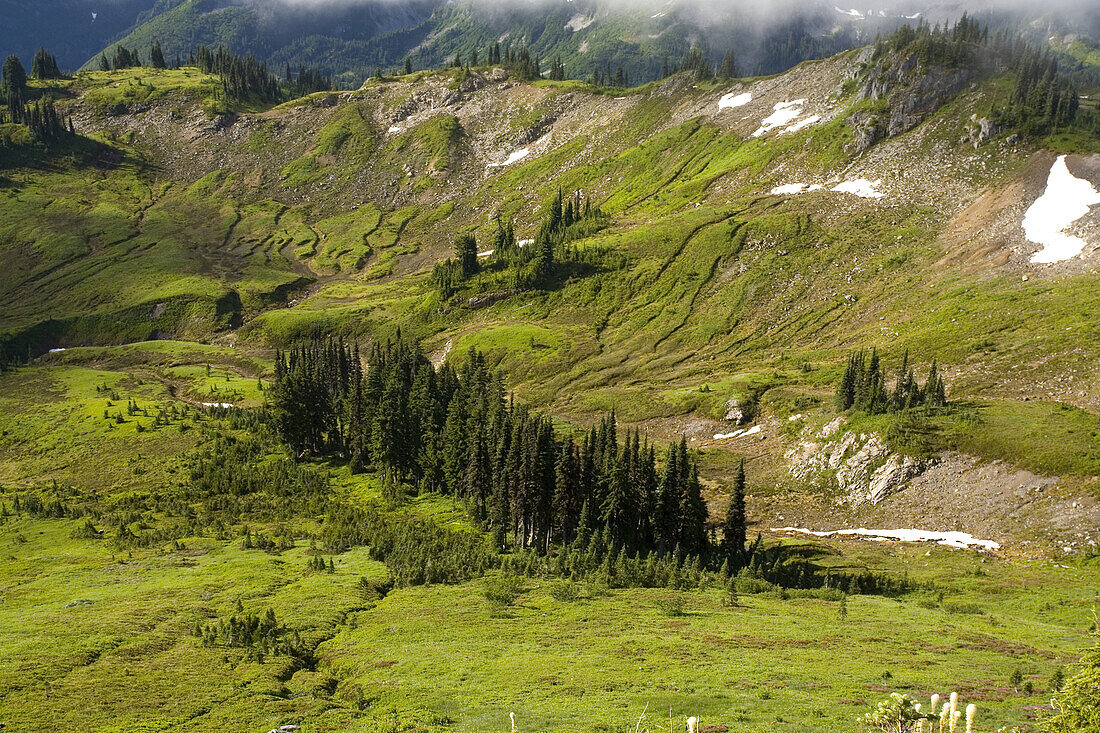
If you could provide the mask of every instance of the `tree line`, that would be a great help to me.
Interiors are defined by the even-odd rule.
[[[49,143],[74,134],[72,120],[57,109],[50,95],[43,95],[33,102],[29,98],[26,71],[18,57],[13,55],[7,57],[0,73],[0,93],[5,103],[5,109],[0,111],[0,121],[26,125],[37,139]],[[60,74],[55,58],[43,49],[36,54],[32,71],[33,77],[39,79],[58,78]]]
[[[579,250],[569,244],[594,233],[606,225],[606,218],[598,205],[578,191],[566,198],[559,189],[545,208],[543,218],[535,237],[528,243],[516,242],[514,221],[503,222],[499,218],[491,243],[491,254],[479,259],[477,238],[469,232],[456,238],[454,248],[455,256],[435,266],[431,280],[444,300],[452,298],[461,288],[482,271],[511,272],[511,285],[516,291],[546,285],[555,272],[555,263],[591,263],[601,259],[601,253],[595,250]]]
[[[1049,49],[1036,49],[1017,33],[1003,28],[990,35],[988,27],[964,14],[954,25],[932,26],[921,20],[916,26],[904,25],[876,42],[876,57],[888,52],[914,54],[924,67],[941,66],[950,68],[978,66],[980,52],[990,57],[1001,70],[1012,73],[1014,77],[1013,89],[1008,98],[997,98],[993,115],[998,122],[1024,135],[1039,136],[1073,125],[1096,128],[1100,123],[1100,117],[1080,115],[1079,92],[1069,76],[1060,70],[1057,58]]]
[[[321,467],[289,458],[276,444],[274,409],[209,408],[204,410],[165,408],[175,428],[192,427],[200,433],[199,444],[187,454],[179,480],[108,501],[57,482],[10,494],[0,489],[0,525],[13,514],[75,521],[71,537],[109,543],[116,550],[165,546],[178,551],[185,539],[209,535],[225,542],[238,538],[243,549],[277,553],[308,537],[311,551],[302,572],[336,572],[330,555],[366,546],[372,558],[387,565],[390,580],[369,590],[383,592],[389,587],[467,581],[497,569],[507,576],[564,579],[563,592],[573,580],[622,587],[698,588],[721,583],[732,593],[765,593],[785,597],[802,593],[837,601],[843,593],[896,594],[914,587],[904,579],[878,573],[831,572],[779,544],[766,548],[760,538],[744,542],[744,472],[735,477],[721,543],[706,529],[707,554],[688,554],[683,544],[664,552],[631,549],[615,530],[635,525],[614,517],[635,516],[658,532],[672,531],[674,508],[654,522],[633,512],[615,514],[627,478],[658,492],[658,506],[669,507],[694,497],[696,469],[682,442],[666,448],[664,466],[653,463],[658,447],[632,433],[620,441],[611,415],[578,439],[563,436],[527,410],[525,424],[513,417],[508,433],[486,426],[481,435],[499,433],[520,461],[504,460],[507,480],[517,482],[516,494],[547,501],[518,484],[538,486],[539,472],[553,471],[554,496],[569,496],[577,520],[570,540],[554,522],[559,499],[551,497],[550,553],[534,543],[525,548],[513,539],[510,516],[506,551],[502,553],[501,530],[489,523],[486,533],[457,530],[413,513],[395,512],[375,501],[351,503],[332,492],[328,475]],[[249,619],[238,606],[236,616],[194,629],[207,644],[243,648],[247,653],[296,654],[281,643],[288,635],[269,619]],[[462,417],[451,420],[451,432],[468,437],[465,449],[452,451],[433,476],[441,484],[455,478],[460,492],[469,491],[479,469],[471,456],[489,443],[468,427],[481,415],[435,405],[438,412]],[[445,367],[434,371],[452,384],[500,382],[480,359],[456,372]],[[457,404],[489,405],[490,401],[455,386]],[[540,450],[564,459],[566,471],[537,460]],[[521,409],[508,403],[495,408],[500,421]],[[592,492],[577,512],[578,487]],[[414,347],[407,347],[408,361],[424,366]],[[492,451],[488,467],[495,472],[500,451]],[[663,492],[681,482],[680,492]],[[396,343],[380,349],[396,352]],[[383,422],[387,430],[401,423]],[[537,537],[538,525],[528,525]]]
[[[906,411],[916,407],[941,407],[946,405],[945,384],[938,370],[937,360],[933,357],[924,386],[920,384],[909,361],[909,353],[906,348],[896,374],[893,390],[889,389],[886,376],[877,349],[872,348],[869,354],[863,349],[850,355],[846,368],[836,386],[835,403],[838,411],[854,410],[872,414],[881,414]]]
[[[270,70],[266,61],[261,61],[251,54],[240,56],[223,47],[213,49],[201,45],[187,57],[186,65],[199,68],[202,72],[219,76],[222,81],[222,90],[226,96],[234,99],[267,102],[276,102],[334,88],[332,81],[318,70],[299,66],[296,74],[288,63],[282,80]],[[143,60],[137,50],[129,49],[120,44],[114,48],[112,58],[104,50],[99,61],[100,71],[107,71],[143,67]],[[171,65],[165,57],[159,41],[153,41],[148,52],[149,67],[156,69],[179,68],[185,64],[178,56]]]
[[[707,531],[708,511],[702,496],[697,466],[684,441],[662,450],[664,462],[658,469],[658,447],[636,431],[620,436],[613,412],[579,438],[559,435],[549,417],[535,413],[506,396],[502,377],[488,368],[483,355],[473,350],[459,370],[447,363],[436,370],[416,345],[401,340],[373,346],[364,370],[357,349],[331,341],[304,344],[277,356],[275,384],[271,392],[278,433],[297,455],[343,455],[356,467],[373,465],[391,493],[406,487],[453,496],[467,502],[474,521],[490,533],[499,547],[532,548],[544,554],[554,544],[567,545],[579,537],[607,532],[611,543],[629,553],[678,552],[688,556],[706,556],[710,550]]]

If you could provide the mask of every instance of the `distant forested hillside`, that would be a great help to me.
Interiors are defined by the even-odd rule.
[[[62,69],[74,70],[107,45],[138,23],[177,4],[181,0],[36,0],[30,3],[23,0],[0,0],[0,50],[5,54],[16,54],[28,62],[38,48],[45,45],[55,54]]]

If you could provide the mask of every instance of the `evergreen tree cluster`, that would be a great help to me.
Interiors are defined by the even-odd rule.
[[[1040,135],[1071,125],[1077,121],[1079,108],[1079,94],[1072,82],[1059,70],[1057,60],[1048,52],[1042,52],[1026,47],[1011,47],[999,38],[1010,66],[1016,71],[1016,81],[1011,100],[1002,111],[1005,123],[1015,126],[1024,135]]]
[[[205,46],[200,46],[194,55],[192,66],[197,66],[204,73],[218,75],[222,80],[223,88],[227,96],[238,99],[253,99],[272,103],[280,99],[281,91],[278,79],[269,70],[266,62],[259,61],[253,55],[237,56],[222,46],[213,51]]]
[[[307,68],[302,65],[298,66],[296,73],[292,71],[289,62],[285,69],[283,88],[290,97],[295,98],[321,91],[328,91],[334,88],[332,81],[319,70]]]
[[[856,410],[870,414],[882,414],[905,411],[917,407],[941,407],[946,405],[945,385],[938,371],[937,360],[933,358],[925,385],[920,385],[909,362],[908,349],[904,353],[897,372],[893,391],[889,389],[877,350],[873,348],[868,356],[865,349],[851,355],[845,370],[836,388],[836,407],[838,411]]]
[[[736,79],[740,76],[734,49],[728,49],[725,54],[717,72],[717,77],[724,80]]]
[[[714,78],[714,70],[710,63],[704,50],[697,46],[693,45],[686,54],[681,64],[680,70],[693,73],[697,79],[706,80]]]
[[[542,78],[541,63],[537,53],[533,55],[527,45],[515,49],[509,42],[502,48],[498,41],[490,46],[487,56],[487,63],[491,65],[499,65],[509,70],[520,80],[529,81]],[[564,68],[558,58],[556,65],[551,66],[551,78],[557,78],[553,75],[555,69],[560,69],[560,78],[564,78]],[[477,66],[477,50],[472,53],[470,65]],[[455,66],[461,66],[461,58],[456,55]]]
[[[273,400],[278,430],[293,451],[318,455],[343,454],[357,465],[374,465],[394,494],[406,486],[465,499],[476,522],[491,532],[497,545],[548,551],[552,543],[564,544],[607,531],[611,545],[636,553],[680,551],[686,555],[706,555],[709,549],[706,528],[708,518],[696,467],[684,441],[668,447],[661,472],[657,468],[657,448],[635,432],[620,440],[613,414],[578,440],[557,437],[550,419],[507,400],[501,376],[490,371],[482,355],[473,351],[459,371],[447,364],[435,370],[418,348],[400,340],[373,348],[365,371],[355,350],[329,341],[306,344],[277,357]]]
[[[739,593],[813,597],[836,601],[845,593],[894,595],[913,588],[909,580],[880,573],[834,573],[779,545],[765,549],[761,539],[737,548],[745,532],[734,511],[727,518],[721,550],[707,537],[708,553],[687,554],[690,538],[663,552],[633,547],[648,535],[668,547],[688,525],[665,508],[688,499],[689,514],[703,511],[694,495],[694,467],[683,443],[668,447],[660,472],[652,459],[657,448],[631,433],[619,442],[611,415],[577,441],[555,437],[546,420],[527,414],[522,426],[512,405],[495,408],[509,431],[483,429],[484,437],[499,433],[505,444],[490,453],[488,471],[506,470],[508,480],[517,482],[515,496],[487,491],[488,535],[445,528],[427,517],[389,511],[376,503],[350,505],[329,491],[328,478],[309,465],[297,465],[279,456],[262,422],[249,422],[226,410],[219,418],[194,411],[205,437],[190,459],[182,484],[112,499],[109,506],[98,498],[57,483],[14,494],[10,503],[0,500],[0,524],[13,513],[52,518],[85,519],[70,535],[96,542],[106,538],[119,549],[168,545],[167,551],[180,551],[180,538],[206,535],[225,540],[242,537],[242,546],[277,552],[294,544],[288,527],[309,516],[320,526],[310,543],[308,571],[332,573],[336,566],[318,556],[317,541],[326,553],[341,553],[353,547],[368,547],[372,558],[387,565],[390,581],[368,589],[375,598],[392,586],[463,582],[498,569],[507,576],[565,579],[563,594],[576,598],[575,581],[591,581],[616,587],[661,587],[686,589],[724,583],[733,598]],[[268,633],[237,609],[237,626],[226,619],[197,628],[195,634],[213,645],[246,649],[250,653],[288,653],[268,642],[287,638],[285,632]],[[521,499],[538,514],[550,501],[550,528],[542,531],[533,520],[526,525],[534,537],[544,531],[549,553],[535,542],[525,549],[514,538],[515,509]],[[454,451],[436,474],[437,481],[468,481],[479,470],[469,447]],[[637,510],[646,491],[664,516],[646,516]],[[478,419],[449,409],[453,426]],[[735,480],[731,508],[744,493],[743,478]],[[488,445],[488,439],[475,434],[467,442],[475,447]],[[507,525],[491,525],[493,512],[507,515]],[[551,464],[538,456],[555,454],[552,477],[544,477]],[[553,495],[548,501],[537,488],[553,484]],[[280,463],[282,468],[264,475],[265,464]],[[239,521],[266,523],[264,531]],[[483,365],[468,371],[486,375]],[[469,491],[474,484],[460,484],[459,491]],[[587,484],[592,494],[580,502]],[[280,628],[268,621],[267,631]],[[507,553],[498,551],[511,540]]]
[[[60,79],[63,75],[58,65],[56,57],[44,48],[40,48],[35,54],[32,61],[32,77],[43,80],[50,79]]]
[[[10,118],[14,121],[22,112],[25,107],[27,92],[27,77],[25,69],[18,57],[10,54],[6,59],[0,72],[0,94],[3,98],[8,110]]]
[[[972,19],[964,12],[959,21],[952,26],[938,24],[933,27],[923,20],[919,21],[916,26],[904,25],[876,43],[876,57],[886,52],[915,54],[924,68],[935,66],[954,68],[968,66],[974,63],[977,49],[989,40],[988,27]]]
[[[52,99],[48,96],[42,96],[36,101],[28,102],[27,76],[21,61],[15,56],[8,56],[0,72],[0,92],[6,103],[6,114],[0,110],[0,121],[26,125],[37,139],[47,143],[54,142],[73,134],[72,120],[58,111]],[[36,70],[45,73],[52,73],[56,67],[55,61],[52,68],[38,68],[46,62],[36,55]],[[41,55],[50,56],[42,50]]]
[[[168,68],[159,40],[154,40],[150,48],[150,67],[158,69],[164,69]]]
[[[675,72],[690,72],[698,80],[708,80],[716,78],[723,80],[730,80],[740,77],[740,72],[736,59],[736,52],[732,49],[727,49],[717,69],[710,63],[706,49],[693,44],[687,52],[678,67],[671,66],[667,55],[663,60],[661,70],[661,78],[666,78]]]
[[[143,65],[137,50],[131,50],[121,45],[116,46],[111,64],[111,68],[117,70],[121,69],[141,67]],[[103,59],[105,56],[101,58],[101,66]],[[109,68],[103,70],[110,70]]]
[[[254,435],[239,437],[229,433],[220,432],[189,457],[186,468],[187,483],[180,493],[172,497],[164,508],[169,512],[212,522],[216,516],[222,522],[232,523],[245,519],[252,521],[272,521],[287,520],[297,516],[313,516],[323,513],[327,506],[327,477],[304,468],[288,458],[273,460],[266,459],[269,447],[263,439]]]
[[[555,57],[551,64],[549,72],[547,76],[550,80],[561,81],[565,79],[565,70],[564,65],[559,55]]]
[[[807,59],[824,58],[848,49],[862,45],[856,34],[849,29],[823,36],[813,32],[812,28],[808,28],[804,19],[799,17],[786,24],[777,25],[768,31],[761,44],[755,69],[756,76],[778,73],[791,68]]]
[[[205,73],[217,75],[221,78],[223,91],[229,98],[267,102],[275,102],[333,88],[331,80],[324,76],[320,71],[299,66],[295,74],[287,64],[282,84],[275,74],[270,71],[266,61],[260,61],[252,55],[238,56],[222,46],[214,50],[201,45],[188,59],[188,64],[197,67]]]
[[[1085,119],[1079,112],[1079,93],[1069,76],[1061,71],[1056,57],[1048,50],[1036,50],[1018,34],[1004,28],[990,35],[988,27],[964,14],[956,24],[932,27],[922,21],[915,26],[904,25],[876,43],[876,57],[888,53],[915,54],[923,66],[964,67],[977,65],[980,54],[992,59],[998,68],[1015,73],[1015,86],[1009,99],[998,100],[995,115],[1002,125],[1016,129],[1020,134],[1032,136],[1044,135],[1078,123],[1095,127],[1100,123],[1100,119]]]
[[[593,68],[593,73],[588,82],[593,86],[600,87],[608,87],[625,88],[630,86],[629,76],[621,65],[616,67],[613,74],[610,60],[608,60],[605,66],[601,68],[598,64]]]
[[[204,624],[197,622],[190,633],[202,641],[203,647],[219,647],[244,649],[246,658],[262,664],[266,656],[287,656],[292,659],[295,668],[308,667],[312,661],[312,651],[303,641],[297,630],[288,630],[285,625],[279,623],[273,610],[269,608],[263,616],[253,613],[245,614],[238,601],[238,613]]]
[[[66,117],[58,111],[51,98],[43,97],[36,102],[26,105],[21,112],[13,112],[12,122],[26,125],[37,139],[49,143],[74,135],[71,118]]]
[[[559,189],[545,208],[543,219],[533,242],[526,246],[519,246],[515,237],[514,223],[498,221],[492,242],[492,254],[480,262],[477,256],[478,247],[476,239],[472,234],[460,235],[455,242],[455,257],[437,265],[433,270],[432,280],[444,300],[449,299],[469,280],[484,269],[509,270],[513,273],[512,285],[517,291],[545,285],[554,273],[555,262],[585,262],[599,256],[598,252],[578,250],[568,246],[571,242],[592,234],[604,226],[606,221],[601,209],[578,191],[566,198]]]

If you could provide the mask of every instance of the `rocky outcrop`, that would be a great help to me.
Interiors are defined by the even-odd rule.
[[[749,405],[736,398],[732,398],[724,403],[725,410],[724,419],[738,425],[744,424],[750,420],[752,411]]]
[[[938,66],[924,69],[915,53],[902,58],[881,60],[864,74],[862,87],[857,98],[858,103],[866,100],[886,102],[885,104],[857,110],[847,120],[854,131],[853,152],[859,154],[881,140],[899,135],[912,129],[956,96],[981,74],[980,64],[977,68],[947,68]]]
[[[972,144],[975,149],[1001,131],[1001,126],[993,120],[985,117],[978,118],[976,114],[971,116],[971,124],[966,127],[967,133],[963,141]]]
[[[844,424],[844,418],[838,418],[826,426],[813,440],[802,441],[786,454],[790,474],[798,480],[831,483],[854,504],[877,503],[905,488],[909,481],[923,473],[935,461],[894,453],[879,434],[858,434],[852,431],[845,432],[834,439]]]

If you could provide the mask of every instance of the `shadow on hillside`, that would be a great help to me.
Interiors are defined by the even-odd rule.
[[[116,147],[78,134],[47,143],[37,140],[26,143],[0,146],[0,170],[25,169],[41,173],[62,173],[68,170],[82,170],[92,168],[102,171],[112,171],[124,165],[138,166],[140,162]],[[10,186],[15,184],[0,173],[0,181],[7,181]]]

